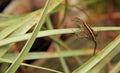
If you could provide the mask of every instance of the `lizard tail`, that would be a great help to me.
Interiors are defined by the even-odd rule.
[[[93,56],[96,54],[97,44],[98,43],[94,42],[94,49]]]

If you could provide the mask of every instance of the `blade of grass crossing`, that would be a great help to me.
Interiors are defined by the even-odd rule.
[[[0,34],[0,40],[3,39],[9,35],[13,32],[15,31],[23,25],[28,21],[33,18],[33,15],[31,15],[31,17],[30,15],[28,19],[28,16],[27,16],[20,20],[23,22],[16,24],[15,24],[6,28],[0,32],[1,36]],[[26,18],[25,20],[23,19]]]
[[[110,59],[113,59],[120,51],[118,51],[120,46],[119,47],[120,44],[120,43],[115,47],[116,48],[112,51],[106,56],[98,63],[97,64],[97,65],[90,70],[88,70],[90,71],[86,73],[92,73],[97,72],[95,73],[100,73],[100,72],[106,65],[108,63],[112,60]],[[112,73],[116,73],[118,72],[114,72]],[[120,67],[119,66],[119,68],[120,68]]]
[[[18,68],[23,60],[25,56],[26,56],[29,51],[31,47],[34,42],[38,32],[39,32],[40,29],[44,21],[47,14],[48,9],[50,5],[50,1],[52,0],[47,0],[46,3],[45,7],[44,8],[42,14],[41,12],[41,16],[39,20],[39,21],[36,26],[31,37],[27,42],[20,53],[12,64],[8,69],[6,72],[7,73],[15,73]]]
[[[29,64],[21,63],[21,65],[34,68],[40,69],[53,72],[58,73],[63,73],[61,72],[53,69],[42,67],[41,67]],[[0,58],[0,62],[10,63],[14,62],[12,60]]]
[[[37,37],[43,37],[52,35],[63,34],[74,33],[73,29],[74,30],[77,31],[79,29],[80,31],[80,28],[70,28],[66,29],[58,29],[50,30],[42,31],[38,33]],[[28,34],[21,35],[13,37],[8,38],[1,40],[0,41],[0,46],[1,46],[11,43],[20,41],[27,40],[29,38],[31,38],[29,37],[33,34],[32,33],[28,33]],[[94,31],[116,31],[120,30],[120,27],[96,27],[92,28]]]
[[[81,66],[72,72],[75,73],[86,73],[87,72],[92,68],[105,57],[111,52],[113,51],[111,50],[114,50],[116,46],[120,43],[120,34],[118,37],[117,36],[115,40],[114,40],[104,48],[105,49],[101,51],[90,59],[85,63]]]
[[[52,36],[49,36],[51,39],[63,47],[67,50],[71,50],[65,43],[56,37]],[[76,56],[74,56],[74,57],[80,66],[82,64],[82,60],[80,60],[80,58]]]
[[[63,69],[65,73],[70,73],[70,72],[65,61],[64,57],[60,55],[59,59],[62,65]],[[53,27],[52,24],[49,17],[48,16],[47,25],[48,29],[51,29],[52,31]],[[54,44],[58,54],[59,56],[60,49],[59,45],[55,42],[54,43]]]
[[[30,52],[25,56],[24,60],[29,60],[42,59],[54,58],[58,58],[59,56],[60,55],[64,56],[62,57],[66,57],[79,56],[85,55],[89,55],[91,54],[87,51],[89,50],[82,49],[84,50],[75,50],[61,51],[60,51],[58,56],[58,53],[56,52],[52,53],[46,52]],[[17,54],[7,54],[5,55],[1,58],[9,59],[13,61],[15,60],[15,58],[19,55]]]
[[[111,73],[119,73],[120,71],[120,60],[116,65],[110,72]]]
[[[59,58],[63,68],[64,72],[65,73],[70,73],[70,70],[69,70],[65,60],[63,56],[59,54],[60,52],[60,48],[58,44],[54,43],[55,45],[55,47],[57,51],[58,55],[60,55]]]
[[[5,52],[6,54],[7,52],[11,46],[12,45],[4,45],[6,46],[1,46],[0,49],[0,56],[1,58],[4,54],[5,56]]]

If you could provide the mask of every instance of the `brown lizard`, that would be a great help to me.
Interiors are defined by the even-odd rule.
[[[75,21],[80,28],[81,26],[82,25],[82,27],[85,32],[83,33],[87,33],[86,34],[94,43],[95,44],[94,49],[93,55],[95,55],[97,46],[97,43],[94,31],[92,29],[90,26],[91,25],[86,24],[86,22],[84,22],[81,18],[77,17],[73,19]],[[81,23],[82,21],[82,24],[80,24]]]

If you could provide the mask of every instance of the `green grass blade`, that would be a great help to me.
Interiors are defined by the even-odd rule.
[[[56,37],[52,36],[49,36],[50,38],[61,46],[67,50],[71,50],[69,46],[68,46],[61,40]],[[78,58],[80,57],[74,56],[74,57],[80,66],[82,63],[82,61]]]
[[[59,58],[61,64],[65,73],[70,73],[70,72],[65,61],[63,56],[60,55]],[[48,18],[46,26],[49,27],[47,28],[53,30],[53,27],[49,17]],[[59,56],[60,49],[59,44],[55,42],[54,41],[55,48]],[[55,35],[54,37],[56,37]]]
[[[34,68],[40,69],[53,72],[59,73],[63,73],[62,72],[52,69],[47,68],[45,67],[41,67],[33,65],[22,63],[21,64],[21,65]],[[0,58],[0,62],[11,63],[13,63],[13,61],[6,59]]]
[[[69,50],[67,51],[60,51],[59,54],[59,56],[57,52],[52,53],[48,52],[31,52],[26,55],[24,59],[25,60],[30,60],[39,59],[52,58],[56,58],[60,57],[61,54],[63,57],[70,57],[75,56],[86,55],[90,55],[90,52],[89,54],[87,50]],[[5,55],[1,58],[9,59],[13,61],[15,60],[15,58],[19,55],[17,54],[7,54]]]
[[[59,56],[60,61],[62,65],[64,72],[65,73],[70,73],[70,70],[69,70],[65,60],[63,56],[58,53],[60,53],[60,49],[59,45],[55,43],[55,47]]]
[[[3,39],[12,33],[12,32],[16,31],[18,28],[20,28],[22,25],[24,25],[26,22],[33,18],[34,15],[30,15],[28,19],[28,16],[24,17],[21,21],[23,22],[21,22],[19,23],[18,21],[17,24],[15,24],[6,28],[0,32],[1,35],[0,35],[0,40]],[[23,20],[24,18],[25,20]],[[27,18],[26,17],[27,17]],[[26,18],[26,19],[25,18]],[[23,20],[23,21],[22,20]]]
[[[120,60],[116,65],[109,73],[119,73],[120,71]]]
[[[46,31],[42,31],[38,33],[37,37],[45,37],[45,36],[50,36],[50,35],[57,35],[57,34],[68,34],[68,33],[75,33],[74,31],[77,31],[78,29],[80,30],[80,28],[68,28],[68,29],[54,29],[54,30],[46,30]],[[27,40],[28,38],[30,38],[31,35],[31,33],[28,33],[23,35],[20,35],[15,37],[6,38],[6,39],[0,40],[0,46],[6,45],[6,44],[13,43],[13,42],[23,41],[23,40]],[[95,27],[93,28],[94,31],[117,31],[120,30],[120,27]],[[73,31],[73,30],[75,30]]]
[[[0,13],[0,17],[5,17],[8,18],[13,16],[11,15]]]
[[[1,46],[0,49],[0,56],[1,58],[4,54],[5,56],[5,54],[9,49],[11,46],[12,45],[4,45],[6,46]]]
[[[5,19],[0,21],[0,27],[5,27],[10,26],[22,21],[25,16],[26,15],[21,15],[23,16],[19,16],[7,18]]]
[[[94,56],[89,60],[81,66],[75,70],[74,69],[73,73],[86,73],[87,72],[99,62],[106,56],[111,52],[114,50],[115,50],[115,48],[120,42],[120,34],[118,37],[117,36],[115,40],[114,40],[108,45],[104,48],[105,49],[99,52],[99,53]],[[118,51],[118,50],[117,49],[117,51]]]
[[[57,44],[63,47],[67,50],[71,50],[70,47],[69,47],[61,40],[55,36],[49,36],[49,38],[51,38],[56,44],[57,46]],[[47,28],[49,29],[53,29],[52,24],[52,23],[49,17],[48,18],[48,19],[46,23]],[[74,56],[74,57],[78,63],[79,64],[83,63],[82,62],[78,57]],[[66,68],[66,73],[68,71]]]
[[[14,32],[8,37],[10,37],[17,36],[23,34],[24,34],[34,26],[37,21],[37,18],[36,20],[34,16],[33,18],[32,18],[27,22]]]
[[[40,19],[35,28],[31,37],[27,42],[18,56],[12,64],[7,70],[6,73],[15,73],[16,69],[17,70],[24,58],[26,56],[30,49],[36,38],[37,34],[42,26],[43,23],[47,14],[47,11],[50,5],[50,0],[47,0],[47,1],[42,13],[41,12],[41,16]]]
[[[100,73],[100,71],[107,65],[105,64],[109,64],[107,63],[112,60],[120,51],[118,51],[120,46],[119,47],[120,43],[119,45],[116,46],[118,47],[114,47],[116,48],[105,57],[93,68],[88,72],[86,73],[92,73],[97,72],[95,73]],[[113,72],[116,73],[118,72]]]
[[[9,35],[13,32],[15,31],[17,32],[15,32],[16,34],[19,30],[20,32],[20,29],[17,31],[16,31],[16,30],[26,23],[28,21],[29,22],[32,20],[30,19],[35,19],[36,18],[35,15],[37,15],[37,14],[42,12],[40,11],[44,9],[39,9],[41,10],[38,10],[34,12],[30,13],[26,15],[16,16],[17,17],[12,17],[8,19],[0,21],[0,27],[4,27],[6,28],[3,28],[5,29],[0,32],[1,36],[0,34],[0,40],[3,39]],[[53,8],[49,9],[48,13],[49,11],[49,14],[52,10],[53,9],[59,4],[59,2],[63,1],[61,0],[57,1],[54,2],[56,3],[50,6]],[[28,26],[26,30],[29,29]],[[36,21],[39,19],[34,20]],[[10,26],[8,27],[5,26]],[[18,25],[18,23],[19,23],[19,24]]]
[[[16,16],[8,18],[5,19],[0,21],[0,27],[8,27],[12,25],[18,25],[18,23],[21,23],[25,20],[30,18],[34,18],[34,16],[35,16],[39,13],[41,13],[42,9],[38,10],[37,10],[33,12],[27,14],[19,15],[21,16]]]

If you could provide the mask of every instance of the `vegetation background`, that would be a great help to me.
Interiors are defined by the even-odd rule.
[[[0,12],[1,10],[0,17],[0,73],[120,73],[120,34],[119,36],[120,30],[120,0],[0,0]],[[96,34],[97,44],[97,51],[95,55],[93,57],[94,44],[91,39],[85,37],[85,33],[86,32],[82,31],[82,26],[81,28],[76,25],[75,21],[71,20],[76,17],[79,17],[85,21],[86,23],[90,25],[93,30],[97,35]],[[79,37],[75,36],[79,34]]]

